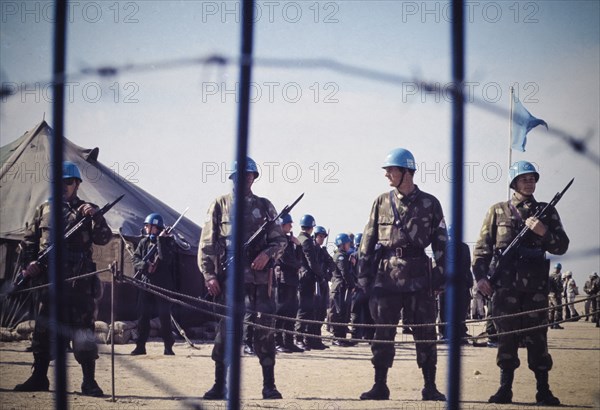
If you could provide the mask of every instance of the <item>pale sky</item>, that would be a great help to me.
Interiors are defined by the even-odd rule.
[[[303,192],[307,194],[291,215],[297,220],[307,212],[332,233],[363,231],[374,197],[389,189],[380,167],[388,151],[399,146],[412,150],[418,164],[417,185],[440,198],[448,219],[450,212],[451,105],[447,94],[441,97],[416,90],[414,79],[438,83],[443,91],[451,79],[449,2],[343,1],[257,1],[254,54],[257,59],[277,58],[290,60],[286,68],[256,65],[253,70],[253,102],[251,106],[250,155],[261,166],[262,176],[255,185],[254,193],[270,198],[279,209]],[[233,64],[222,67],[193,64],[175,69],[151,68],[141,72],[131,71],[109,78],[80,75],[81,69],[157,63],[216,54],[235,59],[240,50],[240,3],[216,1],[80,1],[71,3],[67,53],[69,78],[65,136],[82,147],[100,147],[100,161],[179,211],[191,207],[187,216],[202,226],[210,201],[231,188],[225,174],[234,155],[237,118],[236,93],[239,69]],[[588,136],[588,149],[598,156],[600,124],[600,2],[592,1],[467,2],[466,47],[466,76],[471,97],[508,110],[511,84],[530,113],[556,128],[580,137]],[[28,88],[0,102],[0,145],[8,144],[38,123],[44,115],[51,127],[52,3],[33,1],[1,1],[0,60],[2,86],[15,87],[25,82]],[[551,258],[573,272],[580,285],[600,265],[600,228],[599,165],[579,155],[541,126],[530,132],[526,153],[513,152],[513,159],[533,161],[542,173],[535,198],[547,202],[574,176],[575,183],[557,207],[572,243],[566,256]],[[471,105],[466,107],[466,143],[465,242],[475,243],[486,211],[491,204],[506,199],[509,119]],[[327,69],[310,67],[309,60],[319,58],[399,76],[405,81],[391,84]]]

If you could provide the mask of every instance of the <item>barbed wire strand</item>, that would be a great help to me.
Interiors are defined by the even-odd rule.
[[[210,54],[205,56],[165,60],[148,63],[127,64],[119,66],[108,66],[88,67],[81,69],[78,73],[64,74],[45,83],[53,83],[66,84],[68,80],[79,80],[95,76],[102,78],[109,78],[128,73],[135,73],[154,72],[203,65],[215,65],[219,67],[249,65],[257,67],[277,68],[292,70],[323,69],[353,77],[399,86],[409,83],[416,86],[416,90],[424,91],[433,94],[441,94],[448,90],[453,97],[459,92],[456,87],[449,87],[442,90],[439,82],[432,82],[423,80],[416,77],[410,77],[345,63],[329,58],[273,58],[229,57],[219,54]],[[577,138],[575,134],[552,126],[547,132],[563,141],[574,151],[593,162],[596,166],[600,166],[600,156],[588,150],[588,141],[593,134],[589,132],[584,138]],[[471,97],[463,100],[494,115],[505,118],[510,115],[510,111],[503,107],[489,103],[480,98]],[[8,87],[5,81],[0,89],[0,97],[3,101],[7,98],[40,83],[39,81],[32,83],[22,83],[16,87]],[[464,94],[464,85],[470,82],[465,82],[460,92]]]
[[[443,340],[433,340],[391,341],[371,339],[353,339],[322,335],[317,335],[283,329],[279,329],[244,320],[244,324],[265,330],[274,331],[310,338],[317,338],[331,341],[340,340],[362,343],[380,343],[400,345],[405,344],[431,343],[442,344],[447,342]],[[224,319],[229,316],[209,311],[168,296],[152,288],[159,288],[154,285],[148,286],[149,284],[123,275],[122,279],[136,287],[154,294],[164,299],[174,303]],[[518,329],[512,331],[497,333],[491,336],[496,337],[529,332],[549,327],[553,325],[570,321],[571,319],[542,324],[538,326]],[[493,317],[492,320],[520,316],[534,312],[540,312],[546,310],[555,309],[553,308],[546,308],[512,314]],[[331,326],[348,326],[348,323],[327,322],[317,321],[301,321],[324,325],[328,324]],[[361,327],[373,327],[377,328],[392,327],[399,327],[396,325],[376,325],[364,325]],[[481,336],[462,337],[461,340],[476,340],[481,339]],[[592,297],[562,305],[560,306],[566,306],[584,302]],[[439,323],[431,324],[420,324],[419,327],[430,326],[439,326]],[[600,311],[595,311],[591,314],[580,317],[590,316]],[[210,302],[222,308],[227,306],[217,304]],[[261,312],[255,312],[258,314],[272,316]],[[417,327],[409,324],[402,327]],[[478,320],[481,322],[491,320],[490,319]],[[281,317],[286,319],[291,320],[291,318]],[[293,319],[296,323],[299,320]]]

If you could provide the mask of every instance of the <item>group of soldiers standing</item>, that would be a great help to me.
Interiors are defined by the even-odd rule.
[[[562,272],[562,263],[556,263],[549,279],[549,305],[555,309],[549,310],[549,320],[551,324],[551,329],[564,329],[560,324],[563,320],[578,321],[582,318],[577,311],[574,304],[576,296],[579,296],[579,289],[574,279],[571,271]],[[600,278],[595,271],[589,277],[584,286],[584,291],[589,299],[585,303],[585,321],[591,321],[598,325],[598,313],[590,314],[590,312],[596,312],[598,306],[598,297],[600,294]]]
[[[351,250],[354,241],[346,233],[335,237],[336,252],[331,258],[324,243],[329,233],[310,215],[304,215],[299,222],[301,231],[296,238],[292,232],[293,217],[285,213],[278,222],[276,209],[269,200],[253,194],[252,187],[259,174],[257,164],[248,157],[246,169],[234,171],[230,178],[243,190],[243,230],[246,240],[267,221],[271,221],[263,235],[247,249],[240,263],[244,278],[244,298],[247,312],[256,314],[250,319],[256,325],[247,338],[262,367],[263,399],[282,399],[275,384],[276,353],[328,348],[321,341],[321,324],[326,318],[328,309],[336,346],[348,346],[354,343],[346,339],[351,311],[355,320],[375,324],[352,337],[374,339],[371,344],[374,386],[360,395],[360,400],[387,400],[390,396],[387,377],[395,356],[395,339],[399,320],[411,326],[416,345],[416,361],[423,374],[422,400],[443,401],[447,398],[436,387],[437,351],[435,326],[425,326],[436,322],[436,295],[443,290],[446,280],[446,255],[449,245],[447,228],[440,202],[435,196],[420,190],[414,182],[416,163],[411,151],[398,147],[389,152],[382,165],[390,189],[375,199],[357,251]],[[499,333],[497,363],[501,371],[499,390],[488,400],[493,403],[511,403],[514,372],[519,366],[518,349],[521,338],[517,330],[549,323],[547,312],[518,316],[522,312],[548,307],[549,265],[544,253],[564,254],[570,244],[555,208],[550,206],[546,215],[533,216],[540,205],[533,196],[540,175],[531,163],[519,160],[510,169],[510,186],[515,192],[510,200],[494,204],[487,213],[473,255],[472,266],[478,292],[492,300],[492,317]],[[227,268],[232,257],[234,191],[215,199],[210,205],[199,243],[198,263],[208,294],[221,304],[226,305]],[[546,327],[528,331],[525,341],[529,367],[535,374],[537,382],[537,405],[557,405],[561,402],[549,390],[548,375],[553,363],[547,345]],[[91,243],[106,243],[109,231],[104,218],[91,219],[80,241],[69,245],[69,269],[76,266],[77,273],[94,270],[91,261]],[[152,243],[159,247],[160,258],[167,260],[171,251],[162,221],[149,215],[146,225],[147,241],[141,242],[136,253],[137,267],[151,276],[158,268],[153,261],[143,260]],[[34,375],[15,390],[28,391],[47,390],[48,344],[42,342],[48,324],[40,320],[34,335]],[[226,375],[229,364],[225,352],[225,321],[221,318],[211,356],[215,364],[215,384],[203,395],[206,400],[221,400],[227,396]],[[98,353],[82,340],[75,331],[73,340],[76,358],[82,365],[84,377],[82,393],[101,396],[102,391],[95,382],[93,365]],[[76,190],[81,180],[78,170],[65,169],[65,217],[68,222],[71,213],[93,216],[97,207],[77,199]],[[504,264],[493,277],[489,272],[492,256],[504,249],[526,225],[528,232],[512,263]],[[35,225],[38,230],[28,237],[35,251],[47,242],[48,221],[42,216]],[[32,258],[24,273],[34,278],[45,268]],[[74,330],[93,331],[93,322],[72,320]],[[460,247],[459,255],[469,268],[469,249]],[[172,340],[165,334],[165,354],[171,354]],[[87,295],[88,282],[76,282],[86,286],[85,292],[74,286],[76,296]],[[144,344],[139,342],[132,354],[145,354]],[[433,258],[424,253],[430,246]],[[281,318],[275,322],[273,313]]]

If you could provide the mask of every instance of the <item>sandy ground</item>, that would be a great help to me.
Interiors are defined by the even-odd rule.
[[[373,382],[373,370],[370,360],[370,346],[363,344],[350,348],[332,347],[324,351],[311,351],[299,354],[278,354],[276,369],[276,383],[283,396],[284,400],[266,401],[261,399],[261,371],[256,357],[244,356],[242,360],[242,409],[271,408],[320,410],[349,409],[443,409],[445,404],[420,401],[422,378],[415,360],[414,345],[403,345],[397,348],[395,362],[388,379],[391,395],[390,401],[362,401],[358,399],[361,392],[370,389]],[[97,364],[97,380],[106,394],[104,398],[91,398],[80,395],[81,372],[72,355],[68,354],[68,402],[71,409],[180,409],[200,404],[204,409],[226,409],[225,401],[202,402],[199,397],[213,384],[213,363],[210,358],[212,344],[198,342],[199,350],[191,348],[184,341],[178,341],[174,348],[176,356],[163,356],[161,342],[155,339],[147,345],[148,355],[132,357],[128,355],[135,345],[115,345],[115,402],[111,396],[111,346],[100,345],[101,356]],[[549,344],[554,363],[550,378],[551,389],[567,409],[600,409],[600,329],[587,322],[580,321],[576,323],[565,323],[565,330],[549,330]],[[487,403],[488,397],[496,391],[499,381],[499,370],[495,365],[496,348],[465,346],[462,355],[462,409],[523,409],[535,407],[535,381],[533,373],[526,368],[526,350],[520,349],[522,365],[516,372],[514,387],[514,403],[510,405],[492,405]],[[50,373],[50,392],[26,393],[13,392],[12,387],[29,377],[32,354],[25,351],[30,342],[0,343],[0,409],[46,409],[54,407],[53,377]],[[446,392],[447,346],[439,345],[438,387],[442,392]],[[411,340],[411,336],[399,334],[397,340]],[[479,328],[472,328],[470,332],[477,335]]]

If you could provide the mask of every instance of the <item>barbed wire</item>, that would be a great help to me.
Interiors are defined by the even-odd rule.
[[[172,303],[221,319],[227,319],[228,315],[216,312],[216,309],[226,310],[227,306],[216,302],[212,302],[199,297],[189,295],[167,289],[130,277],[121,275],[118,280],[128,283],[141,290],[152,293]],[[359,324],[340,322],[323,321],[295,318],[247,309],[247,313],[265,316],[273,319],[307,324],[326,325],[334,327],[350,325],[359,328],[417,328],[441,326],[449,326],[448,322],[405,324]],[[518,317],[557,309],[585,302],[589,300],[598,298],[598,296],[590,296],[583,299],[554,306],[480,319],[471,319],[459,322],[465,325],[486,322],[490,320],[495,320]],[[253,322],[244,321],[245,324],[268,330],[275,330],[298,336],[315,337],[314,335],[283,329],[278,329],[261,325]],[[78,280],[105,272],[113,270],[112,266],[104,269],[65,279],[66,282]],[[166,294],[173,295],[211,306],[213,310],[204,309],[175,298],[170,297]],[[544,324],[537,327],[520,329],[514,332],[524,332],[571,321],[568,319]],[[12,294],[37,291],[49,287],[50,283],[16,291]],[[318,336],[325,339],[338,340],[355,340],[335,337]],[[477,339],[481,337],[466,337],[461,340],[469,340]],[[368,342],[364,339],[355,339],[357,341]],[[418,341],[423,344],[428,341]],[[581,317],[592,316],[590,314]]]
[[[170,302],[223,319],[230,318],[225,314],[209,311],[168,296],[162,292],[176,294],[202,303],[207,302],[212,305],[226,310],[227,306],[188,295],[177,293],[124,275],[121,279],[144,291],[152,293]],[[400,345],[405,344],[433,343],[444,344],[448,341],[440,340],[414,340],[404,341],[369,339],[358,339],[321,335],[317,335],[272,327],[244,320],[244,324],[265,330],[275,331],[296,336],[334,341],[347,341],[359,343],[376,343]],[[574,305],[598,297],[594,296],[577,301],[555,306],[477,320],[469,320],[461,322],[462,324],[483,322],[532,314],[552,310],[559,307]],[[265,313],[246,310],[247,313],[255,313],[268,317],[297,322],[333,326],[348,326],[348,323],[319,321],[292,318]],[[536,326],[518,329],[512,331],[500,332],[490,336],[496,337],[529,332],[549,327],[553,325],[571,321],[571,318],[560,321],[548,322]],[[361,324],[355,327],[376,328],[407,327],[411,328],[443,326],[448,323],[430,323],[428,324],[408,324],[404,325],[384,324]],[[459,339],[464,341],[479,340],[482,336],[470,336]],[[585,315],[580,317],[586,317],[600,313],[600,309]]]
[[[79,80],[91,77],[110,78],[123,74],[153,72],[183,68],[201,65],[208,66],[212,65],[222,68],[229,66],[244,66],[251,65],[261,67],[294,70],[311,70],[322,69],[357,78],[398,86],[402,86],[410,83],[416,87],[415,91],[423,91],[433,95],[440,95],[448,91],[455,98],[460,93],[464,95],[464,87],[466,80],[461,87],[453,86],[442,90],[438,83],[427,81],[414,77],[390,73],[370,68],[353,65],[328,58],[264,58],[244,56],[240,57],[231,57],[220,54],[210,54],[203,56],[164,60],[145,63],[133,63],[121,65],[108,65],[82,68],[79,72],[58,75],[45,83],[66,84],[68,80]],[[548,129],[548,133],[558,138],[575,152],[593,162],[596,166],[600,166],[600,156],[588,150],[588,141],[594,134],[590,130],[585,137],[576,137],[575,134],[559,128],[553,127]],[[480,98],[472,97],[463,101],[498,116],[505,117],[510,116],[510,110],[490,103]],[[3,102],[9,97],[14,95],[35,85],[40,81],[32,83],[22,83],[16,87],[8,87],[3,82],[0,88],[0,98]]]

